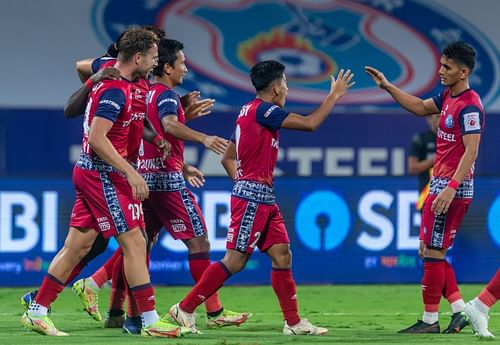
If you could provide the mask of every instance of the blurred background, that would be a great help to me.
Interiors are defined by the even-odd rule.
[[[370,65],[382,70],[388,79],[406,91],[427,99],[442,90],[437,73],[441,49],[451,41],[466,40],[478,51],[477,67],[470,79],[472,87],[481,95],[486,111],[486,125],[476,166],[476,195],[447,259],[453,262],[459,282],[487,282],[498,267],[500,239],[500,161],[499,157],[500,87],[498,17],[500,2],[493,0],[441,0],[289,1],[185,0],[177,1],[155,0],[20,0],[0,2],[1,72],[3,84],[0,94],[0,286],[38,285],[50,261],[64,241],[74,198],[71,173],[79,154],[83,119],[66,120],[62,111],[67,99],[80,85],[74,65],[78,59],[101,56],[121,32],[131,25],[155,24],[165,29],[168,36],[184,42],[189,71],[179,93],[200,89],[203,97],[216,98],[216,106],[211,115],[188,124],[209,134],[230,137],[240,106],[255,97],[247,74],[253,63],[273,58],[284,62],[290,89],[286,109],[306,115],[322,101],[329,88],[329,76],[346,67],[355,72],[356,85],[338,105],[323,126],[314,134],[281,130],[279,163],[276,172],[276,191],[292,243],[295,279],[300,283],[407,283],[420,281],[421,265],[417,255],[420,214],[416,207],[419,192],[418,177],[409,175],[407,163],[414,134],[429,130],[426,121],[405,112],[364,73],[363,66]],[[209,230],[214,260],[224,254],[226,229],[229,223],[229,198],[232,182],[225,176],[218,156],[192,144],[186,146],[186,161],[199,167],[207,176],[206,187],[192,191],[198,196]],[[191,284],[185,247],[164,234],[152,253],[151,270],[154,284]],[[266,256],[256,252],[244,271],[232,278],[231,284],[268,284],[270,265]],[[87,273],[99,266],[117,246],[113,241],[107,251],[89,266]]]

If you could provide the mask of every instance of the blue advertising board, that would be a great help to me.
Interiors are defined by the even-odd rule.
[[[298,283],[406,283],[420,281],[421,265],[417,255],[420,214],[414,209],[417,196],[416,179],[407,177],[393,178],[366,178],[277,178],[276,192],[292,244],[294,275]],[[65,238],[74,195],[70,179],[43,179],[39,180],[5,179],[0,181],[0,284],[6,286],[37,285],[41,281],[51,259],[62,245]],[[448,258],[452,261],[460,282],[486,282],[498,268],[500,240],[500,178],[479,178],[476,184],[476,197],[467,214]],[[229,201],[231,181],[221,178],[207,178],[206,188],[194,190],[201,205],[209,231],[213,260],[219,259],[224,255],[226,230],[229,224]],[[173,285],[192,283],[187,264],[187,252],[182,242],[174,240],[164,232],[153,250],[151,260],[151,274],[153,283]],[[270,262],[266,255],[256,252],[249,262],[246,269],[231,278],[229,284],[269,284]],[[92,274],[111,254],[117,245],[113,240],[104,254],[89,265],[83,274]]]
[[[388,114],[352,114],[338,113],[334,111],[316,132],[305,132],[286,130],[280,130],[280,152],[278,160],[276,174],[280,176],[401,176],[406,175],[406,159],[413,134],[427,129],[426,120],[406,113]],[[67,120],[63,117],[62,110],[0,109],[0,176],[17,177],[69,177],[80,151],[82,132],[82,118]],[[497,134],[500,130],[500,115],[487,113],[485,130],[483,134],[475,171],[479,175],[500,175],[500,160],[490,158],[497,156],[497,149],[500,145],[500,139]],[[186,142],[185,157],[186,161],[197,166],[208,176],[226,176],[225,172],[220,163],[220,157],[201,146]],[[188,126],[208,134],[214,134],[227,138],[231,137],[237,113],[215,113],[194,121],[188,122]]]

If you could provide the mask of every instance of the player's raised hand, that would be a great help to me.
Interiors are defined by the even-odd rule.
[[[180,98],[182,107],[185,109],[186,109],[197,101],[200,95],[200,91],[196,90],[194,91],[192,91],[185,95],[181,97]]]
[[[104,80],[117,80],[121,78],[120,71],[114,67],[109,67],[100,70],[91,76],[90,79],[91,79],[93,84],[99,83],[100,82]]]
[[[334,96],[338,99],[342,98],[346,94],[348,89],[352,87],[356,83],[352,80],[354,75],[349,68],[346,72],[342,69],[341,69],[336,79],[334,76],[331,76],[331,85],[330,94]]]
[[[378,70],[370,66],[365,66],[365,72],[373,79],[377,86],[381,88],[382,89],[386,89],[389,84],[389,83],[384,74]]]
[[[212,99],[204,99],[202,100],[198,100],[186,108],[185,109],[185,116],[186,120],[192,120],[200,117],[205,116],[211,113],[211,109],[214,105],[216,100]]]
[[[224,154],[229,144],[229,141],[223,138],[221,138],[217,136],[206,136],[203,142],[205,147],[220,155]]]
[[[149,189],[146,182],[145,181],[142,176],[133,169],[131,169],[129,173],[125,174],[128,182],[131,187],[133,195],[134,198],[139,200],[142,201],[144,200],[148,197],[149,193]]]
[[[199,188],[203,186],[205,181],[204,176],[204,175],[200,170],[195,167],[188,164],[184,164],[183,169],[183,175],[185,180],[193,187]]]

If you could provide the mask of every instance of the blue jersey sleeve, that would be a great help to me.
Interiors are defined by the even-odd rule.
[[[156,105],[158,109],[158,112],[160,120],[169,115],[174,115],[178,116],[178,111],[180,102],[180,98],[176,92],[172,90],[166,90],[159,95],[156,101]]]
[[[436,95],[432,97],[433,100],[439,111],[441,111],[443,103],[443,93],[441,92]]]
[[[468,134],[481,133],[483,129],[484,125],[484,115],[480,108],[474,105],[468,105],[462,109],[459,115],[459,120],[461,128],[461,134]]]
[[[117,59],[110,57],[104,56],[94,60],[92,63],[92,73],[94,73],[98,72],[101,68],[103,64],[110,60],[115,60]]]
[[[286,112],[278,106],[267,102],[263,102],[263,103],[259,105],[256,111],[256,119],[257,123],[269,128],[275,130],[280,128],[282,123],[289,114],[290,113]]]
[[[123,108],[126,100],[125,95],[123,91],[119,89],[110,89],[103,92],[99,99],[97,109],[95,115],[99,117],[105,118],[113,122],[115,122],[119,114]]]
[[[232,143],[236,143],[236,132],[234,129],[230,137],[230,140]]]

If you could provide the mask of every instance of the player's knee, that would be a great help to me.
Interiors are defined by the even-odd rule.
[[[109,241],[109,239],[105,239],[104,237],[100,235],[95,240],[92,246],[89,251],[82,260],[86,265],[96,257],[103,253],[106,249],[108,245]]]
[[[145,257],[146,253],[146,241],[140,230],[133,230],[125,233],[117,237],[116,237],[122,249],[124,256],[129,258],[140,257]]]
[[[222,260],[221,261],[227,268],[232,274],[236,273],[244,269],[248,260],[248,258],[245,254],[237,252],[236,253],[232,252],[226,252],[226,254]]]
[[[196,237],[190,240],[185,242],[186,245],[190,254],[197,253],[202,253],[209,252],[210,250],[210,243],[207,237],[205,236],[201,236],[203,237]]]

